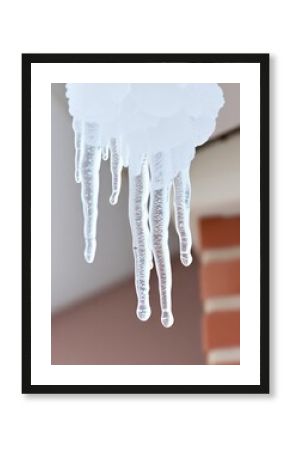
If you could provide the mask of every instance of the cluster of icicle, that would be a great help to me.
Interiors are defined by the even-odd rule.
[[[112,194],[109,201],[113,205],[117,203],[121,185],[121,173],[123,167],[128,167],[129,175],[129,214],[135,263],[135,282],[137,297],[137,317],[143,321],[148,320],[151,314],[149,299],[149,285],[150,271],[155,263],[159,284],[161,315],[161,321],[164,327],[170,327],[173,323],[171,292],[172,279],[168,239],[168,228],[170,217],[170,198],[172,187],[176,226],[180,244],[180,260],[187,267],[191,262],[190,202],[191,190],[189,172],[191,162],[195,155],[195,148],[205,142],[214,131],[217,115],[224,102],[222,90],[217,84],[66,84],[66,94],[69,100],[69,111],[73,118],[73,128],[75,135],[75,181],[81,184],[81,193],[84,221],[85,258],[88,263],[93,262],[97,243],[96,236],[98,209],[99,175],[101,160],[107,160],[110,154],[110,161],[112,177]]]

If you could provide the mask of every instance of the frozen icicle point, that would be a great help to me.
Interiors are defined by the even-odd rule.
[[[109,154],[109,147],[110,146],[106,145],[102,148],[102,158],[104,161],[108,160]]]
[[[84,225],[84,234],[85,244],[84,255],[85,259],[88,263],[92,263],[94,259],[96,248],[96,229],[98,210],[99,180],[99,173],[101,158],[101,150],[98,144],[98,126],[94,123],[85,123],[84,132],[84,147],[81,168],[81,196],[83,209]]]
[[[175,177],[174,182],[174,201],[175,215],[176,229],[179,237],[180,247],[180,257],[181,261],[184,266],[188,266],[192,263],[191,249],[192,243],[190,227],[190,207],[191,187],[189,173],[189,169],[181,172]]]
[[[91,263],[93,262],[96,250],[96,244],[97,246],[96,239],[97,238],[85,238],[85,245],[84,256],[87,263]]]
[[[113,206],[114,205],[118,202],[118,199],[121,187],[122,160],[118,146],[117,140],[115,138],[111,139],[111,163],[112,185],[112,193],[110,198],[110,202]]]
[[[147,161],[144,161],[142,167],[141,174],[136,176],[129,169],[129,181],[130,185],[129,194],[129,215],[132,237],[135,265],[135,284],[137,296],[137,308],[136,313],[138,318],[143,321],[148,320],[151,314],[151,310],[149,302],[149,284],[150,272],[152,261],[148,221],[149,176]]]
[[[161,317],[161,321],[162,325],[166,328],[170,328],[174,323],[174,318],[172,313],[171,310],[169,311],[163,309],[162,312]]]

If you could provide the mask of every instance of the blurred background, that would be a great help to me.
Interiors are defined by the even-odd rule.
[[[109,202],[111,191],[111,176],[108,162],[102,162],[100,177],[98,232],[98,245],[94,264],[88,264],[84,261],[82,232],[83,222],[80,195],[80,186],[74,181],[74,137],[65,94],[65,84],[52,84],[51,103],[51,167],[52,178],[51,189],[51,254],[52,364],[239,364],[240,322],[240,266],[239,262],[240,224],[240,84],[220,84],[224,92],[225,104],[218,118],[216,131],[208,143],[197,149],[197,155],[191,166],[192,195],[191,208],[191,223],[193,242],[193,264],[187,268],[180,264],[177,235],[171,223],[169,244],[171,249],[173,284],[172,297],[175,322],[172,328],[166,329],[161,326],[158,286],[155,270],[151,271],[150,296],[152,315],[148,322],[140,322],[135,315],[136,301],[134,278],[134,267],[128,213],[128,174],[123,170],[122,188],[118,204],[112,207]]]

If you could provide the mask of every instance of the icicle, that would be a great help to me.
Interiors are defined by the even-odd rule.
[[[152,177],[152,184],[150,198],[149,222],[150,226],[153,253],[159,284],[159,288],[161,312],[161,321],[164,327],[168,328],[173,325],[174,319],[172,313],[171,288],[172,284],[172,280],[170,256],[168,244],[168,229],[170,217],[170,207],[169,203],[171,187],[169,183],[164,180],[164,160],[165,158],[163,153],[157,153],[152,159],[150,166]],[[158,186],[161,185],[160,189]]]
[[[96,248],[96,229],[98,210],[99,178],[99,173],[101,158],[101,150],[98,144],[98,126],[94,123],[85,123],[84,138],[84,149],[81,167],[81,196],[83,208],[84,224],[84,232],[85,246],[84,255],[85,259],[88,263],[92,263],[94,259]]]
[[[180,260],[184,266],[188,266],[192,263],[191,249],[192,243],[190,227],[190,207],[191,187],[189,173],[189,168],[181,172],[175,177],[174,182],[174,199],[175,217],[176,229],[179,237],[180,245]]]
[[[112,193],[110,198],[110,202],[113,206],[114,205],[118,202],[118,199],[121,187],[121,182],[122,164],[122,160],[119,150],[118,152],[118,147],[117,140],[114,138],[115,139],[111,139],[111,162],[112,184]]]
[[[171,309],[171,287],[172,281],[170,257],[168,243],[169,210],[169,188],[167,187],[155,190],[151,193],[150,208],[150,227],[152,235],[152,241],[154,258],[159,284],[159,288],[161,311],[161,321],[164,327],[171,327],[174,321]]]
[[[129,217],[131,229],[135,264],[135,284],[138,302],[136,312],[137,316],[140,320],[145,321],[149,319],[151,312],[149,301],[149,286],[150,270],[152,266],[152,258],[149,233],[148,218],[149,179],[149,174],[147,161],[144,161],[140,175],[136,176],[129,170]]]
[[[81,163],[83,144],[83,124],[84,123],[79,120],[73,120],[73,127],[75,135],[75,179],[77,183],[81,183]]]

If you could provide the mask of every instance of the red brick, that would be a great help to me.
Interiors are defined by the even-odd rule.
[[[205,353],[212,349],[220,348],[235,347],[240,345],[240,311],[227,311],[225,312],[218,312],[204,315],[203,322],[203,337],[204,347]]]
[[[209,249],[225,247],[232,246],[238,246],[240,243],[240,220],[239,215],[235,217],[218,217],[202,218],[199,223],[200,229],[201,249]]]
[[[205,300],[210,297],[240,294],[240,262],[239,258],[234,260],[218,262],[213,262],[201,265],[200,271],[201,289],[201,298]]]

